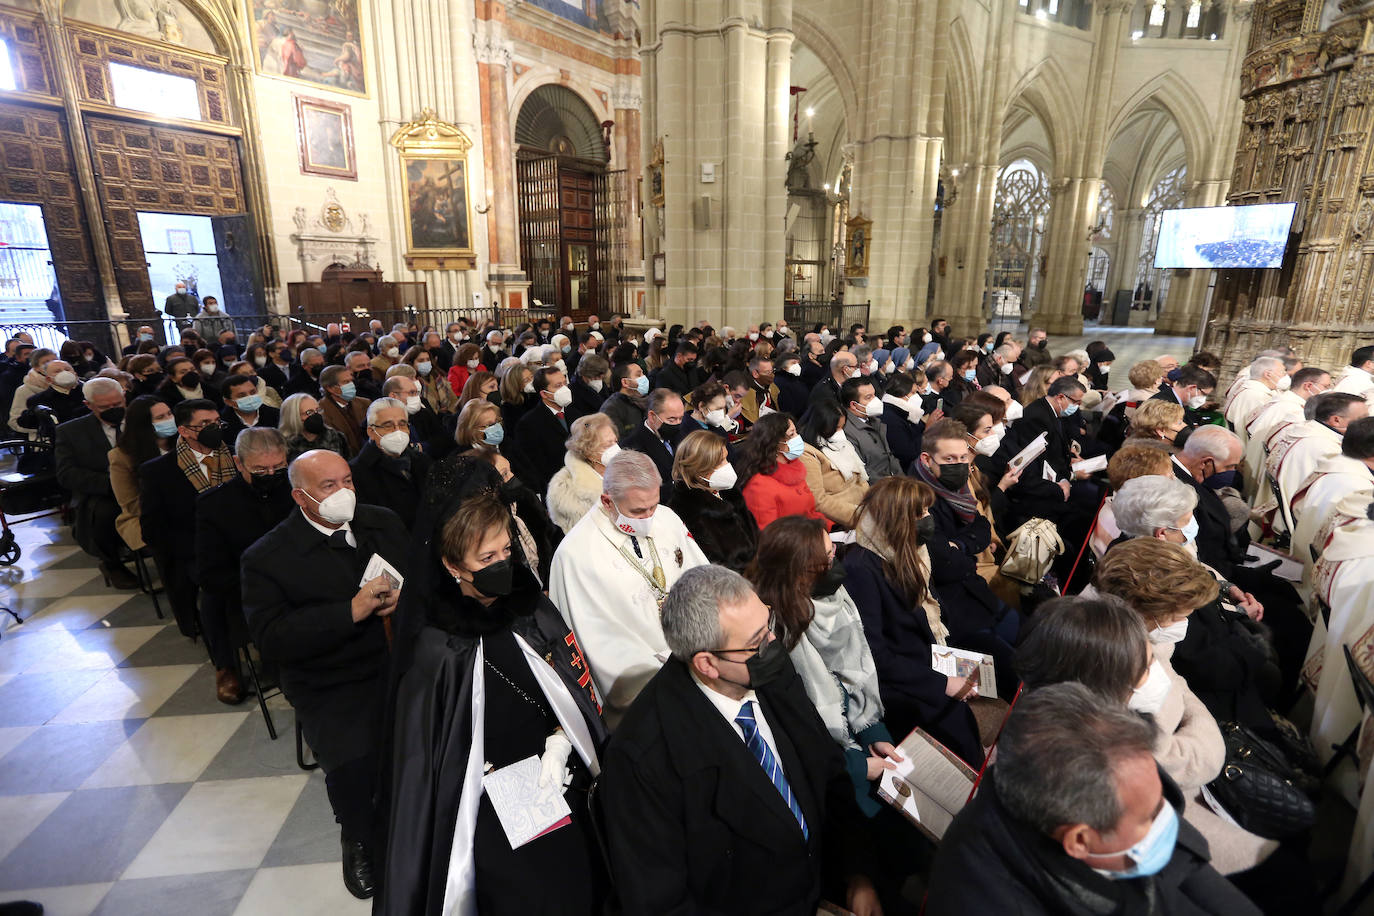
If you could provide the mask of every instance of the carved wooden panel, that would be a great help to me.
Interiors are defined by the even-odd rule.
[[[108,76],[108,62],[115,62],[196,80],[202,121],[227,126],[234,126],[232,107],[229,102],[225,62],[220,59],[160,44],[146,43],[130,36],[86,29],[70,24],[70,34],[78,78],[77,90],[83,100],[114,106]]]
[[[104,319],[106,312],[73,165],[64,115],[59,111],[0,103],[0,200],[42,205],[46,230],[66,314],[70,320]]]
[[[207,215],[237,214],[246,211],[237,138],[91,116],[86,118],[86,130],[96,175],[121,298],[128,312],[142,317],[152,315],[153,303],[137,217],[138,210]]]
[[[39,15],[7,8],[0,11],[0,39],[4,40],[9,50],[13,72],[18,90],[57,97],[58,93],[54,65],[44,23]]]

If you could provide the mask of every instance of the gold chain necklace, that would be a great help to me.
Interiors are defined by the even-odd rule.
[[[628,552],[622,544],[613,544],[618,551],[655,591],[660,607],[666,595],[666,577],[656,547],[652,538],[646,537],[642,539],[647,543],[653,565],[652,573],[644,568],[639,559]]]

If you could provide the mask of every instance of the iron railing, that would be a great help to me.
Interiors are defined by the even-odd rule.
[[[368,322],[351,315],[301,314],[273,315],[226,315],[201,319],[173,319],[160,314],[154,319],[131,318],[121,321],[62,321],[0,322],[0,344],[24,331],[31,336],[35,345],[57,351],[67,340],[89,342],[106,355],[117,358],[123,347],[136,339],[139,328],[146,325],[153,329],[155,342],[160,346],[179,342],[181,329],[194,326],[202,336],[212,340],[223,328],[232,327],[241,343],[270,324],[279,338],[296,329],[323,334],[330,323],[347,324],[356,333],[366,329]],[[434,327],[442,333],[446,326],[463,319],[478,329],[488,324],[498,327],[511,327],[545,318],[556,322],[559,316],[551,309],[484,308],[480,309],[433,309],[407,314],[404,320],[420,329]],[[390,331],[390,323],[384,322],[384,331]]]
[[[825,325],[838,336],[848,331],[849,326],[857,323],[867,327],[871,303],[846,303],[829,300],[815,300],[802,299],[784,303],[783,314],[789,325],[804,332],[811,332],[817,325]]]

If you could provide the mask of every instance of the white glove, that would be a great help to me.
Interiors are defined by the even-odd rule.
[[[545,751],[541,757],[539,785],[542,790],[560,792],[570,775],[567,769],[567,762],[572,749],[571,744],[560,728],[546,738]]]

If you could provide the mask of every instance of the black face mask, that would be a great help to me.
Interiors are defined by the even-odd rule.
[[[162,372],[154,372],[136,382],[141,388],[148,389],[154,388],[163,381],[164,375]]]
[[[513,589],[514,564],[511,559],[507,558],[491,564],[484,568],[476,571],[472,575],[472,587],[483,595],[489,597],[503,597],[509,595]]]
[[[102,421],[112,426],[118,427],[122,422],[125,417],[126,411],[125,407],[115,407],[103,411],[99,414]]]
[[[499,488],[500,492],[504,495],[512,498],[516,496],[521,492],[523,485],[517,477],[513,476],[508,480],[503,481]]]
[[[969,477],[969,465],[960,463],[938,465],[938,479],[942,487],[955,492],[960,491],[967,485]]]
[[[223,433],[222,429],[217,423],[203,428],[197,435],[197,439],[200,444],[212,449],[218,448],[223,442]]]
[[[326,427],[325,420],[321,414],[316,413],[307,418],[302,424],[304,431],[316,436],[323,435]]]
[[[926,515],[918,520],[916,524],[916,531],[918,544],[925,544],[934,538],[935,532],[935,524],[932,516]]]
[[[674,424],[662,423],[659,427],[658,432],[661,438],[666,442],[675,445],[681,436],[683,426],[681,422]]]
[[[774,638],[748,659],[746,665],[749,675],[749,687],[760,688],[777,680],[787,667],[789,656],[780,639]]]
[[[1045,350],[1047,347],[1047,339],[1045,340],[1041,340],[1036,343],[1035,346],[1038,350]]]
[[[261,474],[251,474],[250,479],[250,484],[255,493],[261,498],[266,499],[287,489],[288,485],[287,469],[283,468],[272,472]]]
[[[844,583],[846,576],[846,569],[837,558],[831,565],[812,585],[811,594],[813,598],[831,597]]]

